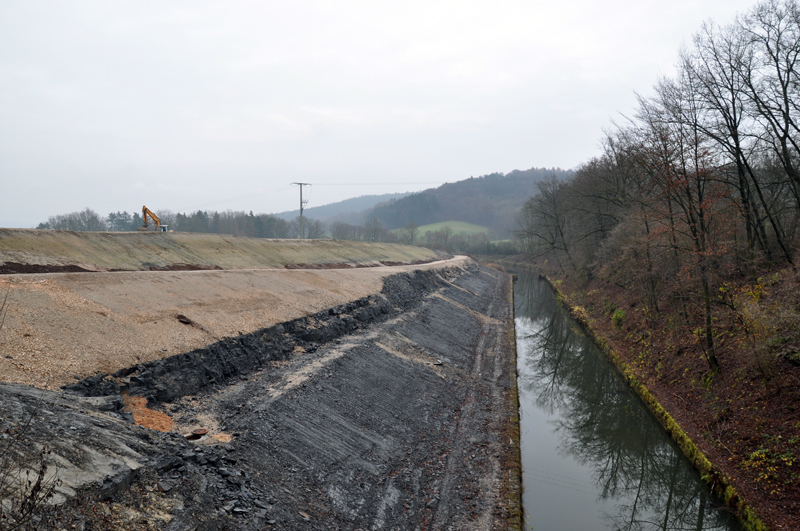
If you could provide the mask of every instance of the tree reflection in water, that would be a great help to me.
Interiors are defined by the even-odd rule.
[[[683,456],[679,454],[669,438],[637,398],[633,396],[611,365],[587,338],[578,331],[574,322],[560,310],[549,286],[534,276],[522,274],[515,288],[518,343],[519,384],[522,397],[532,398],[535,406],[555,418],[549,421],[559,440],[558,452],[563,456],[571,456],[580,464],[598,489],[600,502],[605,511],[598,519],[598,527],[623,530],[729,530],[740,529],[734,518],[709,497],[708,491]]]

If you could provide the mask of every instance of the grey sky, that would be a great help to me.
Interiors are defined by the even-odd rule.
[[[148,208],[186,211],[199,208],[275,212],[296,208],[298,190],[287,185],[296,180],[313,183],[310,207],[359,195],[423,189],[442,182],[536,166],[572,168],[596,154],[602,127],[634,105],[634,91],[647,94],[659,75],[671,73],[679,50],[709,17],[723,24],[755,2],[734,0],[646,0],[486,2],[385,1],[277,2],[52,1],[6,0],[0,3],[0,226],[34,226],[51,215],[90,207],[100,212]]]

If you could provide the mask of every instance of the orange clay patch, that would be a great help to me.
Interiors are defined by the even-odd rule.
[[[212,440],[213,440],[224,443],[229,443],[232,439],[231,435],[226,433],[219,433],[210,436]]]
[[[143,397],[133,396],[123,393],[124,405],[123,410],[132,413],[136,424],[147,428],[165,432],[171,431],[173,425],[173,420],[167,415],[163,413],[146,408],[147,399]]]

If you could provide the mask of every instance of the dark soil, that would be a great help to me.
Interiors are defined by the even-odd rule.
[[[371,264],[333,263],[311,264],[304,263],[292,264],[288,264],[284,266],[287,269],[337,269],[360,268],[365,268],[386,266],[415,265],[423,264],[432,262],[434,260],[415,260],[417,261],[405,262],[384,261]],[[443,258],[437,257],[436,261]]]
[[[149,269],[151,271],[190,271],[213,270],[222,270],[223,268],[217,265],[209,266],[205,265],[191,264],[174,264],[166,266],[150,266]]]
[[[68,273],[97,272],[95,271],[86,269],[76,265],[48,265],[26,264],[11,262],[6,262],[0,265],[0,274],[25,274],[48,273]]]
[[[385,296],[376,295],[364,298],[305,317],[282,323],[253,333],[225,339],[200,349],[120,370],[112,375],[100,374],[65,387],[65,390],[84,396],[105,396],[128,392],[155,402],[169,402],[187,395],[193,395],[207,387],[222,384],[231,378],[247,374],[260,369],[269,363],[289,359],[298,347],[307,352],[314,352],[318,346],[365,327],[379,318],[398,311]],[[421,294],[441,286],[439,278],[433,272],[416,276],[415,283]],[[412,299],[417,299],[417,291],[412,291]],[[394,299],[403,299],[402,294],[396,294]]]
[[[100,416],[85,400],[95,400],[104,415],[115,417],[122,443],[139,454],[140,469],[125,468],[87,489],[58,511],[62,528],[73,522],[87,529],[466,529],[517,529],[520,499],[518,445],[512,441],[516,416],[513,339],[509,276],[477,267],[470,270],[438,270],[388,276],[382,293],[251,334],[227,339],[204,349],[81,381],[69,391],[99,398],[49,394],[45,400],[82,400],[65,421],[102,456],[120,445],[90,433]],[[225,444],[208,440],[190,441],[178,433],[163,433],[124,423],[120,391],[148,398],[147,408],[168,413],[184,426],[213,416],[231,441]],[[56,415],[46,415],[26,437],[33,439],[60,432],[65,453],[74,443]]]
[[[76,265],[48,265],[26,264],[11,262],[0,264],[0,274],[26,274],[49,273],[71,273],[98,272],[93,270],[86,269]],[[302,263],[285,265],[285,269],[335,269],[364,268],[385,266],[416,265],[428,263],[434,260],[418,260],[409,262],[400,262],[386,261],[370,264],[327,263],[321,264],[314,264]],[[223,268],[217,265],[183,264],[172,264],[165,266],[148,265],[147,269],[151,271],[192,271],[223,270]],[[121,272],[134,271],[128,269],[111,269],[110,272]]]
[[[787,270],[771,285],[739,278],[732,289],[742,296],[736,300],[737,312],[719,302],[715,307],[716,348],[721,371],[712,375],[703,348],[704,343],[668,301],[660,301],[661,313],[655,314],[637,302],[635,290],[597,279],[587,284],[566,276],[559,276],[550,271],[551,279],[562,279],[559,287],[571,301],[587,310],[593,330],[608,339],[612,347],[701,449],[717,469],[727,476],[738,493],[770,529],[800,529],[800,369],[796,358],[800,345],[800,289],[796,278]],[[619,309],[625,317],[616,324],[611,316]],[[746,313],[748,331],[743,327],[742,312]]]

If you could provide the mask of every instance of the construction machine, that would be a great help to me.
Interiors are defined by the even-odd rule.
[[[160,219],[149,209],[143,205],[142,212],[143,226],[138,228],[137,230],[142,231],[149,231],[148,220],[148,216],[152,220],[154,227],[154,231],[159,232],[167,232],[167,225],[162,225]]]

